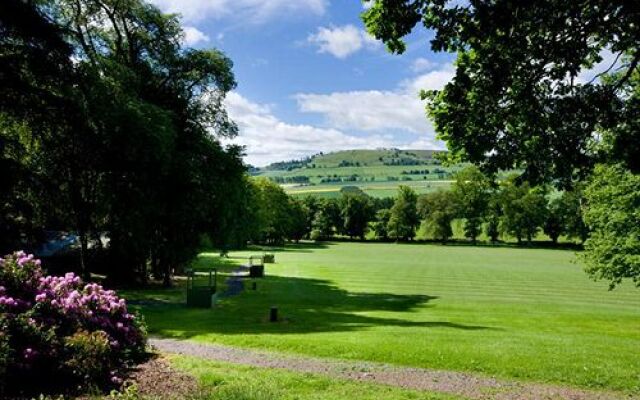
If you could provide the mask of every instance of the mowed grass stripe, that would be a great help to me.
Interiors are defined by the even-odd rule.
[[[572,251],[486,247],[360,243],[337,244],[292,246],[276,254],[277,264],[266,265],[268,277],[258,282],[258,292],[249,291],[223,301],[215,310],[148,309],[147,316],[152,332],[204,341],[329,357],[367,360],[430,368],[472,371],[519,379],[554,382],[580,386],[621,390],[638,394],[640,378],[640,292],[627,283],[614,291],[608,291],[606,283],[590,281]],[[271,305],[277,305],[285,320],[277,324],[269,324],[266,317]],[[256,252],[241,252],[245,256]]]

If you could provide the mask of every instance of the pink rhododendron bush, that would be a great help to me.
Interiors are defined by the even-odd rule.
[[[50,390],[71,390],[115,387],[120,385],[127,368],[144,358],[146,345],[146,333],[140,318],[128,312],[125,301],[117,297],[115,293],[94,283],[84,284],[75,274],[69,273],[62,277],[44,276],[39,260],[22,252],[17,252],[0,259],[0,394],[38,392]]]

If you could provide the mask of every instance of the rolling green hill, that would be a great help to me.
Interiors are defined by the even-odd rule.
[[[439,151],[429,150],[376,149],[378,150],[349,150],[316,155],[306,159],[275,163],[257,170],[252,174],[270,178],[283,186],[291,195],[313,195],[325,197],[337,197],[344,186],[357,186],[370,195],[376,197],[393,197],[400,184],[411,186],[419,193],[425,193],[440,188],[446,188],[449,184],[453,174],[463,166],[442,167],[439,160],[434,157]]]
[[[378,149],[376,150],[352,150],[335,152],[326,154],[322,154],[312,157],[310,164],[315,166],[324,168],[352,166],[383,166],[406,165],[428,165],[437,162],[433,157],[436,152],[432,150],[410,150],[388,149]]]

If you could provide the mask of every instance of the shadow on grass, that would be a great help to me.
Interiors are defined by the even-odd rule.
[[[383,293],[354,293],[339,288],[324,280],[289,277],[271,276],[257,281],[258,289],[254,291],[249,289],[239,295],[222,300],[212,309],[191,309],[186,307],[182,298],[175,298],[171,303],[143,304],[139,307],[148,322],[150,333],[163,336],[181,338],[210,334],[238,335],[249,334],[300,334],[320,332],[355,331],[378,326],[440,328],[467,330],[495,330],[496,328],[441,321],[425,321],[415,317],[417,309],[435,306],[431,303],[438,297],[426,295],[403,295]],[[273,306],[279,307],[280,321],[274,324],[268,321],[269,310]]]

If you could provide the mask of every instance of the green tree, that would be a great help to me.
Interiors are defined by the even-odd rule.
[[[544,233],[549,236],[554,244],[558,242],[558,238],[565,233],[566,220],[566,212],[562,198],[555,198],[549,202],[548,211],[543,227]]]
[[[444,243],[452,237],[453,233],[451,224],[456,215],[456,205],[451,191],[440,190],[435,192],[422,195],[418,198],[418,213],[425,221],[428,232],[431,236],[443,242]]]
[[[370,199],[367,195],[349,193],[345,193],[341,195],[339,202],[340,206],[340,212],[343,223],[343,232],[351,238],[358,237],[363,241],[367,232],[369,223],[373,218],[373,210]]]
[[[620,165],[597,167],[593,177],[585,191],[587,205],[584,217],[587,224],[592,230],[591,236],[586,240],[584,253],[581,257],[586,264],[586,271],[595,279],[602,279],[609,280],[611,290],[621,283],[623,278],[630,278],[636,286],[640,286],[640,176],[632,173]]]
[[[311,232],[307,223],[309,213],[305,205],[302,201],[292,197],[290,197],[288,202],[289,214],[289,231],[287,237],[297,243]]]
[[[547,212],[547,200],[541,188],[537,187],[532,188],[527,182],[519,184],[514,176],[501,183],[500,199],[502,211],[501,228],[502,232],[516,238],[519,244],[525,237],[530,244],[539,231],[546,218]]]
[[[453,159],[463,159],[482,165],[491,172],[519,167],[524,169],[524,178],[533,183],[556,180],[560,185],[570,185],[572,180],[586,177],[595,161],[619,160],[635,172],[639,171],[640,130],[637,93],[640,59],[638,12],[636,5],[630,2],[589,0],[577,2],[558,0],[525,2],[513,0],[494,2],[469,2],[454,5],[448,1],[416,0],[393,1],[375,0],[371,8],[364,12],[363,18],[369,32],[386,43],[391,52],[401,53],[406,50],[402,39],[419,24],[435,33],[429,43],[432,51],[458,52],[454,78],[442,90],[424,93],[430,100],[428,108],[439,137],[446,141]],[[604,50],[610,50],[621,64],[608,66],[608,71],[617,71],[604,79],[593,79],[587,82],[580,81],[578,74],[601,61]],[[602,129],[609,144],[605,151],[593,151],[602,141],[593,133]]]
[[[486,219],[485,230],[486,235],[490,238],[491,242],[495,243],[499,240],[500,232],[500,222],[503,215],[502,211],[500,194],[497,190],[492,190],[489,195],[489,200],[488,202]]]
[[[564,231],[568,238],[573,239],[577,239],[582,243],[584,243],[588,237],[590,232],[589,227],[585,224],[583,215],[584,191],[582,185],[579,185],[572,190],[563,192],[561,197],[564,217]]]
[[[109,279],[122,281],[146,280],[149,258],[155,270],[162,270],[167,283],[172,270],[179,270],[196,255],[201,236],[216,231],[224,214],[224,194],[229,186],[240,185],[244,171],[239,147],[220,145],[218,136],[234,136],[237,128],[228,118],[223,105],[224,95],[235,86],[230,60],[218,51],[183,49],[180,44],[184,35],[177,17],[164,15],[157,8],[142,1],[92,0],[83,1],[59,0],[28,2],[10,0],[0,5],[0,80],[5,90],[0,101],[0,111],[26,127],[31,135],[27,168],[30,181],[30,208],[42,214],[41,220],[51,228],[76,231],[80,237],[80,265],[84,274],[90,272],[85,257],[89,240],[100,232],[107,232],[110,261]]]
[[[323,240],[331,238],[336,232],[336,230],[341,231],[343,225],[340,206],[336,199],[327,199],[322,201],[319,208],[314,217],[311,238],[315,240]]]
[[[387,229],[391,215],[390,209],[379,209],[376,213],[375,220],[373,223],[373,230],[377,239],[382,240],[387,240],[389,237],[388,229]]]
[[[416,236],[416,228],[420,221],[417,211],[417,195],[414,190],[407,186],[401,185],[398,190],[398,194],[390,211],[389,221],[387,226],[388,236],[393,239],[406,241],[411,240]]]
[[[306,195],[302,200],[304,207],[306,215],[306,230],[308,231],[308,235],[310,235],[313,229],[313,223],[316,216],[322,207],[322,201],[318,197],[311,195]]]
[[[474,245],[482,230],[482,224],[487,210],[489,198],[490,182],[482,172],[476,166],[470,166],[458,172],[455,176],[455,181],[452,186],[452,193],[457,206],[457,216],[465,219],[464,231],[467,238],[471,239]]]
[[[258,193],[259,217],[261,222],[260,241],[267,243],[283,243],[289,235],[291,231],[292,220],[290,214],[291,211],[289,197],[279,185],[266,178],[258,178],[254,180]]]

